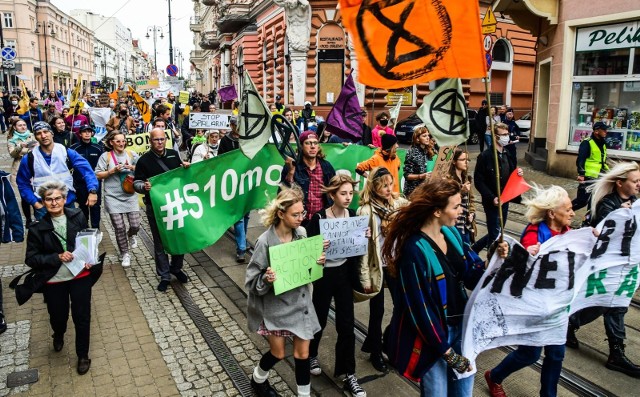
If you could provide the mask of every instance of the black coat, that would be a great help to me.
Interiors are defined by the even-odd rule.
[[[54,233],[54,229],[51,217],[47,214],[43,219],[30,226],[27,237],[27,246],[25,258],[25,264],[32,269],[27,273],[23,284],[17,285],[20,278],[15,278],[9,286],[16,289],[16,297],[20,306],[29,300],[33,293],[42,292],[42,288],[59,270],[62,263],[58,255],[65,251],[59,239]],[[72,252],[75,248],[75,240],[78,232],[88,227],[86,218],[80,209],[74,208],[65,208],[64,211],[67,218],[67,251]],[[102,272],[101,263],[91,267],[90,271],[94,284]]]

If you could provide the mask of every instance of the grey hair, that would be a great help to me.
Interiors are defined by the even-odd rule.
[[[590,206],[592,219],[595,219],[596,215],[596,210],[597,204],[601,201],[603,197],[615,191],[617,181],[625,181],[628,177],[628,173],[636,171],[636,172],[640,171],[640,166],[635,162],[618,162],[607,172],[589,186],[587,187],[587,191],[591,192],[591,201]]]
[[[559,186],[552,186],[546,189],[540,186],[533,184],[532,190],[532,194],[523,198],[522,203],[528,207],[525,216],[531,224],[538,224],[544,221],[547,217],[547,212],[558,208],[562,204],[562,200],[569,197],[566,190]]]
[[[39,196],[44,199],[47,193],[51,191],[56,190],[60,191],[62,196],[66,199],[68,193],[68,189],[66,185],[62,182],[58,180],[51,180],[53,181],[48,181],[39,186],[38,191],[37,190]]]

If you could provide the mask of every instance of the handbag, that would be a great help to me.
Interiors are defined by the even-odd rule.
[[[134,186],[133,181],[134,183],[134,177],[131,172],[125,171],[127,172],[120,172],[119,174],[121,187],[124,192],[130,194],[135,194]],[[109,160],[113,159],[116,166],[119,164],[117,160],[113,151],[111,151]],[[129,156],[129,152],[127,150],[127,156]]]

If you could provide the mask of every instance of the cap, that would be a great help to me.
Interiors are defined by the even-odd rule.
[[[606,131],[606,130],[610,128],[608,125],[603,122],[600,121],[593,124],[593,130],[601,129]]]
[[[237,117],[235,116],[231,116],[229,119],[229,123],[235,125],[237,125]]]
[[[315,132],[307,130],[302,133],[299,138],[301,144],[302,144],[307,140],[310,138],[313,138],[318,139],[317,135]]]
[[[79,127],[79,132],[82,132],[88,130],[92,132],[93,134],[94,130],[92,126],[88,124],[84,124]]]
[[[384,134],[381,138],[382,150],[389,151],[398,141],[395,135],[388,134]]]
[[[51,131],[52,131],[51,127],[47,122],[41,121],[39,121],[33,124],[33,132],[34,132],[45,129]]]

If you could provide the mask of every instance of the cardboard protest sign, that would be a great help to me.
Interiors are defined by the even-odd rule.
[[[432,171],[432,178],[435,177],[443,178],[449,174],[449,170],[452,162],[454,153],[457,146],[441,146],[439,149],[434,167]]]
[[[127,144],[126,148],[137,153],[141,155],[145,153],[150,150],[150,133],[146,133],[134,134],[126,135]],[[173,146],[170,130],[164,130],[167,135],[167,139],[165,142],[165,147],[171,149]]]
[[[226,113],[189,113],[189,129],[207,129],[226,130],[230,130],[230,125],[229,121],[232,114]]]
[[[331,219],[320,219],[319,225],[322,236],[331,243],[329,247],[325,252],[327,259],[338,259],[364,255],[366,253],[368,245],[368,238],[365,237],[366,230],[369,224],[369,219],[366,215],[356,217]]]
[[[321,257],[323,246],[323,236],[315,236],[275,246],[269,247],[269,258],[270,266],[277,276],[273,286],[275,295],[278,295],[282,293],[307,284],[321,278],[323,274],[323,266],[315,262]]]

